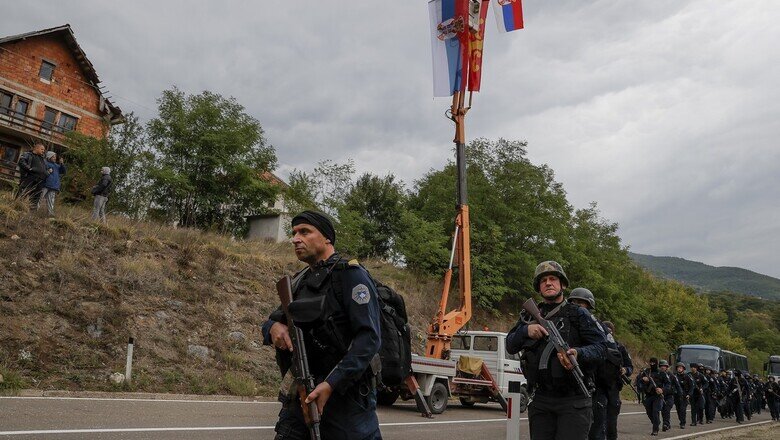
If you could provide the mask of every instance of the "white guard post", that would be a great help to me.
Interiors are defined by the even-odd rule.
[[[128,384],[131,382],[132,364],[133,352],[134,338],[130,337],[128,341],[127,358],[126,363],[125,380]]]
[[[506,437],[507,440],[516,440],[520,439],[520,425],[521,413],[520,409],[524,396],[521,392],[521,382],[515,381],[510,381],[508,384],[507,420]]]

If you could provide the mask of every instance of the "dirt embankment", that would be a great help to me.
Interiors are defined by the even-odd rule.
[[[158,224],[133,222],[112,216],[106,226],[89,221],[87,211],[61,206],[55,219],[43,217],[2,193],[0,197],[0,362],[0,391],[19,388],[78,390],[117,390],[206,394],[275,395],[279,380],[271,348],[262,346],[261,323],[278,302],[273,284],[282,274],[294,272],[300,265],[286,244],[248,242],[190,229],[176,229]],[[423,347],[425,325],[437,305],[440,288],[438,281],[379,262],[364,262],[375,276],[404,294],[407,300],[417,349]],[[124,371],[128,337],[136,339],[132,385],[114,385],[107,379],[111,373]],[[478,313],[471,326],[478,329],[486,322],[494,328],[508,327],[510,319],[500,320],[491,315]]]

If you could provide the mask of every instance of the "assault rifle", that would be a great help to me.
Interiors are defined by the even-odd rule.
[[[310,432],[311,440],[321,440],[320,429],[320,417],[316,402],[305,403],[305,398],[315,389],[315,382],[310,370],[302,330],[295,325],[288,307],[292,301],[292,295],[291,280],[289,276],[285,276],[277,282],[276,287],[281,303],[281,307],[286,317],[289,334],[293,347],[291,372],[295,381],[305,422]]]
[[[539,325],[541,325],[548,333],[547,338],[548,342],[552,344],[557,352],[568,359],[572,366],[571,371],[581,391],[590,398],[591,394],[584,382],[584,375],[576,359],[576,357],[567,353],[570,348],[568,344],[563,338],[555,324],[541,317],[541,313],[533,299],[529,298],[523,305],[523,309],[527,311]]]
[[[628,385],[635,394],[637,397],[637,403],[641,403],[641,398],[640,394],[636,388],[635,388],[631,382],[630,378],[624,374],[620,374],[620,378],[625,385]]]

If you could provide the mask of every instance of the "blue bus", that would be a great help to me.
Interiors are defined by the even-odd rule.
[[[746,356],[722,349],[716,346],[706,345],[693,344],[689,345],[682,345],[677,348],[676,355],[677,362],[683,362],[689,369],[691,363],[699,363],[709,367],[716,371],[738,369],[744,372],[749,372],[748,364],[748,360]]]

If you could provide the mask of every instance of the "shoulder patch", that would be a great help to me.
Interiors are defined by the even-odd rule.
[[[353,259],[348,262],[349,267],[350,266],[360,266],[360,264],[358,260],[357,259]]]
[[[352,298],[354,302],[361,305],[366,304],[370,301],[370,291],[366,285],[362,284],[357,284],[352,290]]]

